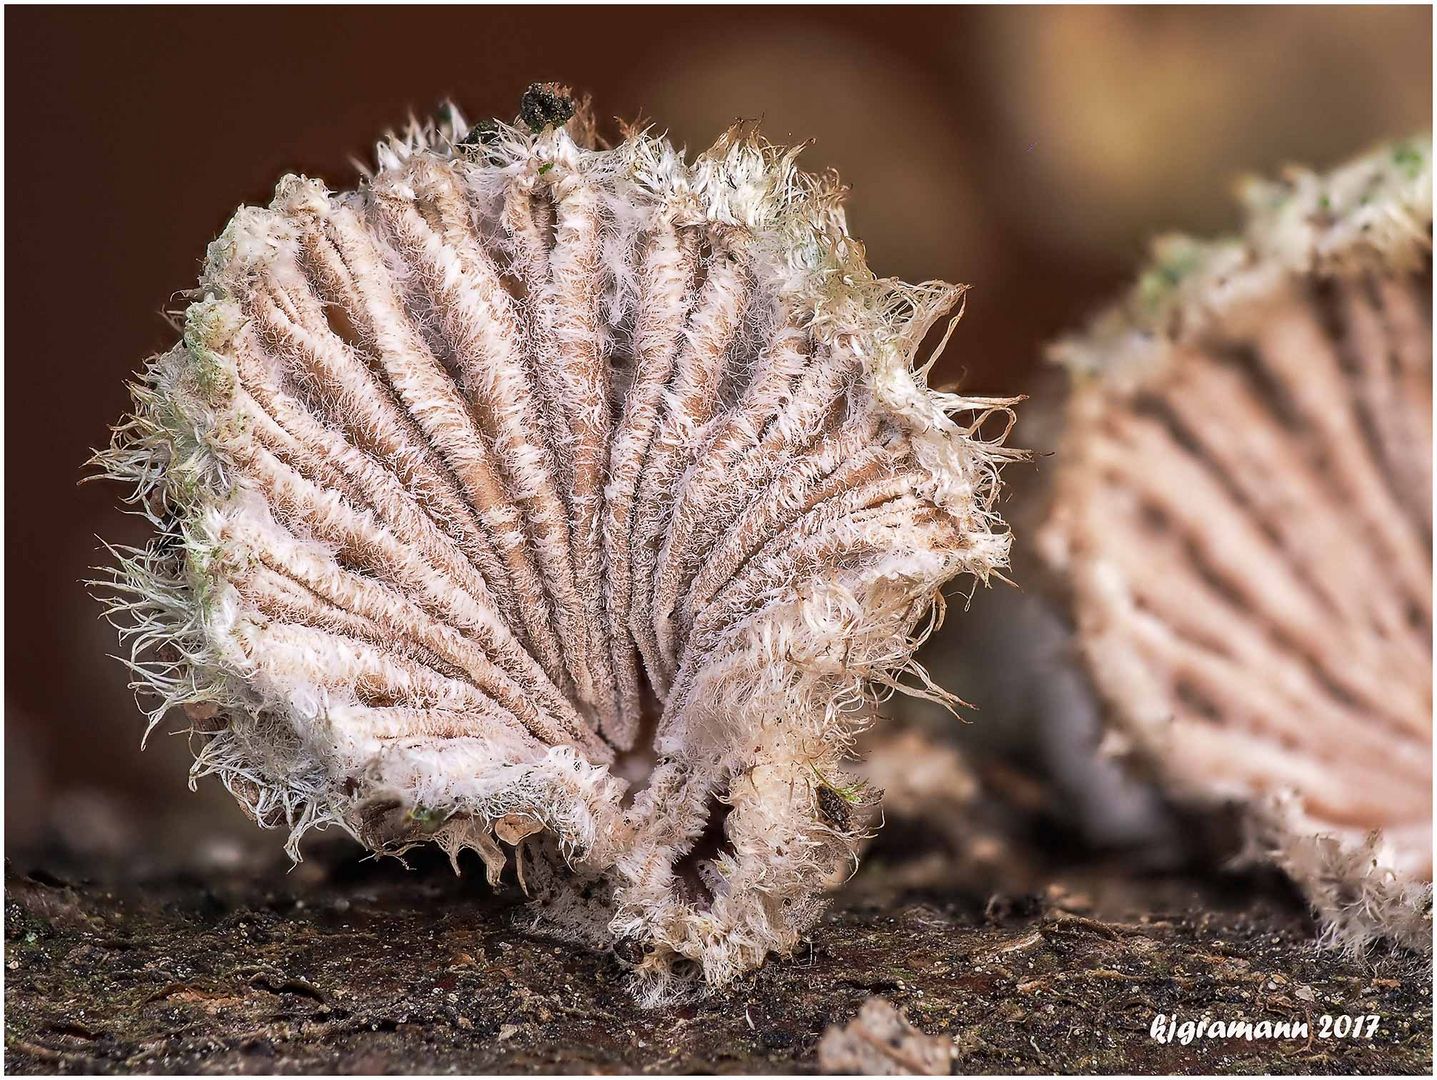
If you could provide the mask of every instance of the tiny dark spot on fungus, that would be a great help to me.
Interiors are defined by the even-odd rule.
[[[522,122],[536,133],[550,126],[559,126],[568,121],[574,114],[574,102],[568,87],[552,82],[536,83],[530,85],[521,98],[519,117]]]
[[[491,117],[477,120],[465,136],[460,140],[459,145],[464,146],[474,146],[487,145],[495,140],[499,132],[499,122]]]
[[[633,938],[620,938],[610,947],[614,955],[622,962],[631,966],[636,966],[643,960],[644,952],[642,943]]]
[[[841,831],[847,831],[852,823],[851,811],[846,801],[835,791],[826,785],[820,785],[817,789],[817,801],[820,814],[826,822]]]

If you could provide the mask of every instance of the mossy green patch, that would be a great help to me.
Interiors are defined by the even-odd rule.
[[[1172,240],[1163,244],[1157,258],[1141,276],[1137,288],[1138,302],[1144,311],[1151,314],[1161,309],[1181,284],[1200,268],[1204,260],[1205,249],[1201,244],[1184,238]]]
[[[1399,167],[1407,178],[1414,180],[1420,176],[1427,164],[1427,150],[1414,140],[1407,140],[1394,145],[1392,152],[1392,163]]]

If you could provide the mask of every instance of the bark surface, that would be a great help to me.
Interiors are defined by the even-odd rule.
[[[6,1068],[12,1073],[814,1072],[820,1038],[829,1025],[849,1023],[872,994],[892,1001],[920,1031],[953,1039],[955,1072],[1127,1072],[1428,1073],[1432,1063],[1432,983],[1424,963],[1400,952],[1355,961],[1313,949],[1311,924],[1289,892],[1270,878],[1230,879],[1220,886],[1171,877],[1135,879],[1089,869],[1063,876],[1041,896],[956,897],[949,892],[887,892],[880,864],[855,880],[792,960],[773,962],[726,992],[658,1011],[635,1006],[616,957],[580,950],[527,928],[522,904],[484,887],[477,863],[456,879],[438,859],[366,861],[338,845],[318,853],[289,874],[282,864],[134,875],[44,860],[9,863],[6,878]],[[1148,1028],[1158,1012],[1194,1019],[1308,1020],[1315,1036],[1305,1040],[1154,1042]],[[1315,1038],[1321,1014],[1378,1014],[1381,1023],[1373,1039]]]

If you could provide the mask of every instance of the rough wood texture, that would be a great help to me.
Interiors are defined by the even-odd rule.
[[[738,985],[686,1006],[644,1011],[625,992],[620,961],[517,928],[524,909],[488,892],[475,874],[457,880],[436,859],[408,872],[393,862],[360,862],[352,854],[314,858],[287,876],[270,867],[103,883],[7,870],[6,1067],[12,1073],[157,1072],[781,1072],[817,1070],[817,1043],[829,1025],[848,1023],[875,993],[896,1004],[921,1031],[953,1038],[955,1071],[1427,1073],[1432,1063],[1431,980],[1400,952],[1360,964],[1316,951],[1301,907],[1269,879],[1243,879],[1229,893],[1179,880],[1133,881],[1090,875],[1047,897],[1004,896],[990,902],[853,892],[814,931],[793,962],[771,965]],[[1274,1020],[1343,1012],[1381,1015],[1375,1039],[1159,1044],[1147,1032],[1158,1012]]]

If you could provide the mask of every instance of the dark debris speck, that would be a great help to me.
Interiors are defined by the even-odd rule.
[[[568,88],[556,82],[536,83],[530,85],[521,97],[519,119],[534,132],[539,132],[550,126],[560,126],[573,117],[575,110],[575,102]]]

